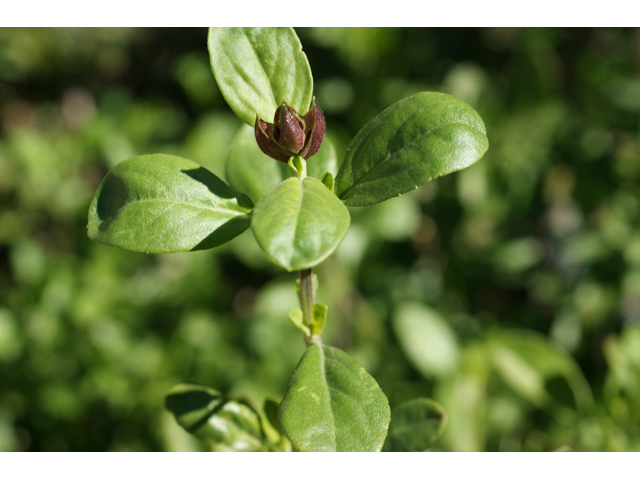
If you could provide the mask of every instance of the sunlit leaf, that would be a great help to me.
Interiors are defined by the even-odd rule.
[[[364,126],[351,142],[336,178],[335,192],[347,205],[354,206],[372,205],[414,189],[432,179],[470,166],[482,157],[488,148],[485,125],[479,115],[469,106],[453,96],[431,92],[422,92],[395,103],[375,117]]]
[[[251,27],[213,27],[209,29],[208,45],[212,70],[219,87],[226,101],[237,116],[250,126],[254,126],[257,117],[272,123],[276,108],[285,101],[303,115],[309,110],[313,91],[313,81],[310,66],[295,31],[289,27],[272,28],[268,27],[255,28]]]
[[[355,360],[340,350],[329,346],[311,345],[306,351],[288,383],[278,414],[282,429],[292,442],[294,448],[299,451],[380,451],[386,436],[390,417],[388,401],[376,382]]]
[[[321,262],[333,252],[345,236],[350,223],[350,218],[347,208],[319,180],[309,177],[301,180],[296,177],[290,177],[262,197],[255,207],[252,217],[251,227],[258,243],[272,261],[288,271],[300,270],[312,267]]]
[[[88,234],[92,240],[132,251],[150,253],[167,253],[212,248],[230,240],[248,228],[250,224],[249,215],[253,206],[250,198],[235,192],[216,176],[195,162],[171,155],[157,154],[136,157],[120,163],[110,171],[99,186],[91,204],[89,213]]]

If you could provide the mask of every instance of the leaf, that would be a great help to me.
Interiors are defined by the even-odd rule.
[[[392,318],[394,331],[401,347],[408,360],[421,373],[428,378],[445,376],[455,369],[458,360],[459,352],[458,343],[455,334],[449,324],[434,310],[421,304],[409,302],[398,306]]]
[[[446,427],[447,417],[443,408],[436,401],[425,398],[418,398],[402,404],[392,411],[389,431],[384,446],[383,451],[406,452],[423,452],[433,445],[441,435]]]
[[[416,188],[435,178],[467,167],[479,160],[489,147],[485,127],[481,118],[470,106],[450,95],[432,92],[422,92],[399,101],[392,105],[368,122],[351,142],[336,178],[335,193],[349,206],[373,205]]]
[[[276,108],[285,101],[303,116],[309,110],[313,89],[313,81],[310,66],[295,31],[291,28],[248,28],[229,28],[213,27],[209,29],[208,44],[212,72],[225,99],[236,115],[251,127],[255,125],[256,115],[267,122],[272,122]]]
[[[300,270],[313,267],[321,262],[335,250],[346,234],[350,223],[350,217],[347,208],[317,179],[308,177],[302,180],[292,176],[277,186],[261,198],[255,208],[252,216],[251,227],[258,243],[272,261],[288,271]]]
[[[337,173],[337,157],[334,145],[326,135],[318,152],[307,160],[307,175],[315,178],[322,179],[326,172],[330,172],[334,177]]]
[[[205,386],[189,383],[182,383],[170,389],[165,398],[165,407],[173,413],[178,423],[188,432],[199,438],[212,444],[217,451],[266,451],[263,443],[264,439],[259,415],[254,410],[244,403],[227,399],[215,390]]]
[[[311,333],[309,327],[303,323],[303,313],[301,309],[293,306],[289,314],[288,319],[292,325],[299,329],[308,337]]]
[[[558,346],[552,343],[545,337],[534,332],[514,330],[514,331],[494,333],[488,340],[489,350],[494,368],[506,384],[521,396],[539,407],[555,405],[578,409],[589,409],[593,404],[593,398],[588,384],[575,360]]]
[[[387,433],[390,417],[390,411],[387,399],[374,379],[350,356],[338,349],[327,346],[311,345],[306,351],[287,384],[286,391],[278,412],[279,421],[283,431],[292,442],[294,449],[301,451],[380,451]]]
[[[285,164],[274,160],[263,153],[257,145],[253,128],[243,125],[238,132],[232,144],[226,160],[225,173],[228,182],[235,189],[246,193],[255,203],[269,190],[290,176],[289,167]]]
[[[92,240],[132,251],[150,253],[167,253],[212,248],[230,240],[248,228],[250,224],[249,215],[253,206],[249,198],[232,190],[219,178],[195,162],[171,155],[157,154],[135,157],[120,163],[106,176],[98,188],[90,207],[88,226],[88,235]]]

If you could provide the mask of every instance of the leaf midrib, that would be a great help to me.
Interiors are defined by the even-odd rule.
[[[203,209],[210,210],[215,212],[228,213],[232,214],[236,216],[244,215],[248,215],[250,212],[239,212],[239,211],[222,208],[215,208],[214,206],[210,206],[196,203],[192,203],[180,200],[169,199],[163,198],[153,198],[151,199],[143,199],[131,201],[126,202],[122,207],[115,212],[113,216],[117,216],[123,210],[132,205],[140,203],[155,202],[164,202],[180,204],[198,208]]]

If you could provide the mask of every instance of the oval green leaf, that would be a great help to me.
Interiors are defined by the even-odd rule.
[[[488,148],[485,125],[479,115],[469,105],[450,95],[431,92],[422,92],[397,102],[369,121],[355,137],[350,144],[335,182],[335,193],[349,206],[373,205],[416,188],[435,178],[470,166],[482,157]]]
[[[252,215],[251,227],[258,243],[272,261],[288,271],[310,268],[321,262],[335,250],[346,234],[350,223],[350,216],[348,210],[324,184],[315,178],[306,178],[301,180],[296,177],[290,177],[263,196],[257,204]]]
[[[429,378],[438,377],[443,377],[454,370],[458,361],[459,351],[457,338],[452,328],[437,311],[418,303],[408,302],[397,307],[392,318],[393,328],[401,348],[409,361],[420,373]]]
[[[489,351],[492,364],[498,374],[506,384],[522,397],[539,407],[563,406],[575,409],[588,410],[593,406],[593,398],[589,385],[576,361],[569,354],[540,334],[523,330],[512,330],[493,334],[488,338]]]
[[[189,383],[183,383],[174,387],[166,394],[165,401],[166,408],[173,413],[176,420],[185,430],[198,438],[211,444],[216,451],[239,451],[246,452],[265,451],[264,438],[259,415],[250,407],[244,403],[227,399],[215,390],[205,386]]]
[[[278,418],[283,431],[292,442],[294,449],[301,451],[380,451],[387,433],[390,417],[390,411],[387,399],[375,380],[350,356],[338,349],[327,346],[311,345],[306,351],[287,384],[285,395],[278,410]]]
[[[156,154],[136,157],[120,163],[106,176],[98,188],[90,207],[88,226],[88,235],[92,240],[128,250],[149,253],[167,253],[212,248],[230,240],[248,228],[250,224],[250,213],[253,205],[250,199],[244,195],[236,193],[214,174],[192,161],[171,155]]]
[[[392,411],[389,431],[383,447],[383,451],[404,452],[424,452],[433,445],[442,434],[446,426],[447,418],[445,411],[438,403],[433,400],[425,398],[417,398],[401,405]]]
[[[282,102],[286,102],[302,115],[308,112],[312,98],[313,82],[310,66],[295,31],[289,27],[272,27],[250,28],[213,27],[209,29],[208,44],[212,72],[226,101],[239,118],[249,125],[254,127],[256,115],[268,122],[272,122],[276,109]]]

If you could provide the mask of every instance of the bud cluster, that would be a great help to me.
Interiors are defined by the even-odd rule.
[[[276,110],[273,124],[264,121],[256,116],[255,131],[256,141],[261,150],[267,155],[286,164],[291,156],[301,156],[305,160],[317,153],[322,143],[325,132],[325,120],[322,112],[314,98],[312,108],[303,116],[297,113],[295,109],[283,102]]]

